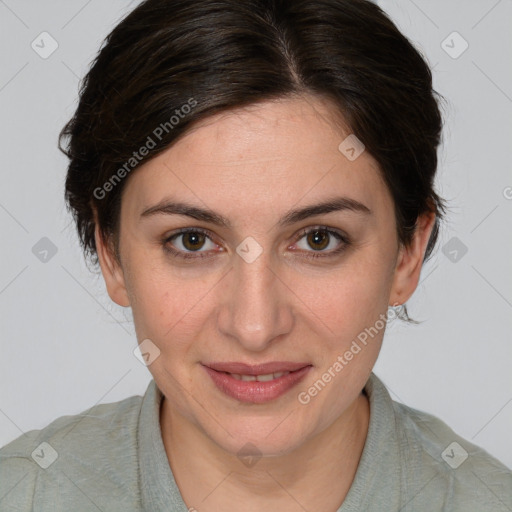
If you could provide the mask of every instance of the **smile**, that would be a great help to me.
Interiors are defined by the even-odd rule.
[[[247,382],[257,381],[260,382],[265,382],[273,380],[281,377],[290,373],[289,371],[285,372],[279,372],[260,375],[255,375],[257,376],[252,375],[230,374],[233,378]]]
[[[225,395],[238,401],[246,403],[261,404],[269,402],[283,396],[304,379],[306,375],[313,366],[308,363],[274,362],[252,366],[241,363],[213,363],[203,366],[217,389]]]

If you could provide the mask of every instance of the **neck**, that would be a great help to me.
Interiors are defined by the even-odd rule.
[[[171,409],[167,400],[163,399],[160,416],[163,441],[173,474],[182,496],[188,507],[204,512],[217,511],[259,511],[263,509],[281,510],[282,512],[311,510],[336,511],[343,502],[353,481],[364,446],[368,429],[370,411],[367,397],[362,392],[346,411],[327,428],[305,442],[299,447],[286,455],[263,457],[248,467],[241,464],[237,456],[224,450],[195,425]]]

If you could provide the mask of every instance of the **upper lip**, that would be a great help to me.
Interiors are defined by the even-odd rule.
[[[204,365],[216,371],[244,375],[263,375],[280,372],[295,371],[310,365],[310,363],[281,361],[275,361],[266,363],[254,365],[252,365],[240,362],[215,362],[206,364]]]

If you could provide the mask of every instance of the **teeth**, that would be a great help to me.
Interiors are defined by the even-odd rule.
[[[264,382],[272,380],[275,378],[278,378],[274,375],[278,375],[280,376],[283,374],[264,374],[266,375],[261,375],[257,376],[257,380],[260,382]]]
[[[281,377],[290,373],[288,370],[284,372],[279,372],[255,376],[253,375],[229,374],[230,375],[237,380],[248,382],[252,382],[256,381],[261,382],[265,382],[273,380]]]

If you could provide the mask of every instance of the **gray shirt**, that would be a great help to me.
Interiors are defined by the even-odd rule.
[[[76,512],[87,511],[109,511],[185,512],[189,510],[183,501],[169,465],[161,436],[159,414],[162,394],[152,379],[143,397],[134,396],[115,403],[97,405],[77,415],[60,417],[43,429],[27,432],[0,450],[0,511]],[[354,481],[338,512],[410,512],[414,511],[479,512],[512,512],[512,472],[484,451],[461,438],[438,419],[393,401],[381,381],[373,373],[365,388],[370,404],[370,419],[368,435]]]

